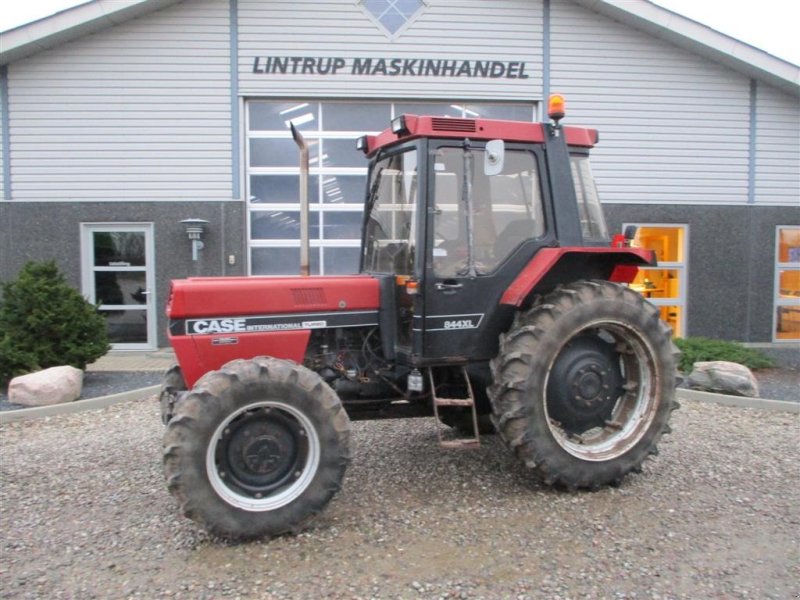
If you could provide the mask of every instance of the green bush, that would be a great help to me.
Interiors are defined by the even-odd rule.
[[[0,385],[4,385],[15,376],[54,366],[69,365],[82,369],[89,363],[104,355],[109,349],[105,318],[70,285],[59,271],[54,261],[27,263],[16,280],[2,284],[2,297],[0,301]]]
[[[746,347],[734,342],[696,337],[676,338],[674,341],[682,353],[679,365],[680,372],[688,373],[692,371],[694,363],[702,361],[727,361],[737,363],[752,369],[766,368],[774,366],[773,360],[758,350]]]

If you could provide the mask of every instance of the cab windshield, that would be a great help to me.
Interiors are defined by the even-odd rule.
[[[416,248],[416,215],[418,195],[418,162],[416,149],[409,149],[403,152],[391,155],[378,161],[373,168],[370,178],[362,262],[362,271],[411,275],[413,271]]]

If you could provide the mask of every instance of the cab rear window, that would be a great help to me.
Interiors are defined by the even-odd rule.
[[[607,228],[592,172],[588,156],[578,155],[571,155],[571,169],[577,200],[583,238],[587,241],[605,241],[609,238]]]

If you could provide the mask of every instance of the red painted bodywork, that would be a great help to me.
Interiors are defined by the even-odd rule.
[[[564,247],[541,249],[513,281],[501,298],[501,303],[520,307],[534,288],[550,270],[554,268],[561,259],[567,255],[576,253],[580,254],[605,255],[614,260],[617,264],[612,272],[610,280],[628,284],[635,278],[639,264],[648,265],[655,264],[654,253],[650,250],[638,248],[628,248],[624,249],[599,247]],[[620,267],[634,267],[633,269]]]
[[[365,151],[369,156],[382,147],[393,144],[400,140],[409,140],[422,137],[485,140],[501,139],[506,142],[543,143],[546,135],[545,127],[542,123],[481,119],[461,119],[426,116],[404,115],[407,133],[396,135],[390,128],[375,136],[366,136],[367,144]],[[568,146],[587,148],[592,148],[598,141],[598,130],[579,127],[561,127],[560,130],[565,137]]]
[[[369,310],[377,310],[379,306],[379,282],[366,274],[340,277],[282,277],[194,278],[173,281],[166,314],[170,320],[208,317],[229,318],[262,315]],[[231,360],[266,355],[302,362],[310,335],[310,330],[277,331],[238,333],[233,336],[227,333],[196,335],[169,334],[171,344],[175,351],[186,383],[190,387],[206,372],[217,369]],[[214,344],[222,339],[236,337],[236,344]]]

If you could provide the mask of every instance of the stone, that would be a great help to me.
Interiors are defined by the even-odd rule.
[[[692,372],[689,376],[687,384],[690,389],[744,397],[759,397],[758,383],[750,369],[740,364],[726,361],[695,362]]]
[[[71,366],[60,366],[17,377],[11,380],[8,390],[8,398],[9,402],[26,406],[45,406],[75,401],[80,397],[82,391],[83,377],[83,371]]]

